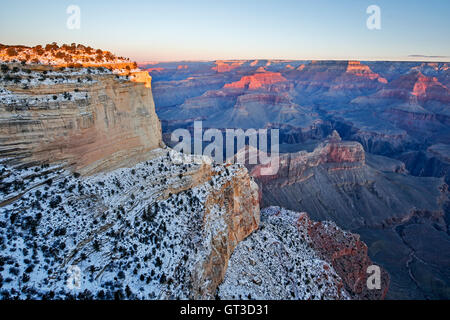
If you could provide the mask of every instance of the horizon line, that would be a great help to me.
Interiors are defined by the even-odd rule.
[[[317,61],[341,61],[345,62],[347,61],[370,62],[422,62],[445,63],[450,63],[450,56],[448,60],[430,60],[433,59],[441,59],[437,57],[436,58],[422,59],[414,60],[400,59],[381,59],[377,58],[371,59],[338,59],[340,58],[332,59],[283,59],[275,58],[267,59],[269,58],[233,59],[202,59],[194,60],[196,59],[166,60],[143,60],[133,59],[136,63],[141,64],[156,64],[163,63],[186,62],[224,62],[247,61],[269,61],[292,62],[297,62],[302,61],[306,62]],[[411,58],[419,56],[411,55]]]

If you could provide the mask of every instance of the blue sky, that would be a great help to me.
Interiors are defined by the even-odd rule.
[[[226,0],[160,0],[156,1],[132,0],[88,0],[43,0],[2,0],[2,9],[0,13],[0,43],[33,45],[53,42],[64,43],[81,43],[104,49],[140,61],[239,59],[348,59],[371,60],[409,60],[411,55],[445,56],[437,60],[450,61],[450,0],[370,0]],[[373,3],[381,8],[381,30],[368,30],[366,26],[366,8]],[[69,30],[66,26],[68,15],[65,10],[72,3],[81,8],[81,29]]]

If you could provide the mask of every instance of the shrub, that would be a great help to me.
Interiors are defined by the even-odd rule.
[[[49,204],[52,209],[56,208],[62,201],[61,195],[60,197],[59,195],[51,199]]]
[[[94,250],[98,252],[100,251],[100,242],[98,240],[94,240],[93,245]]]
[[[55,58],[62,59],[64,59],[66,56],[67,55],[63,52],[60,51],[55,54]]]
[[[6,50],[7,55],[11,57],[15,56],[19,55],[18,54],[15,48],[13,47],[11,47]]]

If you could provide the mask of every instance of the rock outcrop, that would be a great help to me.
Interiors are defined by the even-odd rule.
[[[361,62],[357,61],[349,61],[348,64],[346,72],[357,76],[371,80],[377,80],[378,82],[386,84],[387,80],[379,75],[375,73],[371,70],[369,66],[361,64]]]
[[[89,174],[135,164],[145,159],[147,152],[160,146],[162,142],[160,123],[155,111],[150,83],[151,79],[147,73],[140,72],[130,73],[129,78],[117,75],[106,69],[57,69],[49,67],[42,71],[40,67],[11,65],[6,73],[3,92],[0,93],[0,124],[1,156],[15,162],[30,163],[46,161],[53,163],[64,161],[75,170],[85,174]]]
[[[65,67],[26,62],[22,64],[8,63],[1,71],[7,75],[1,80],[0,97],[0,132],[1,146],[0,169],[0,243],[2,250],[0,257],[0,296],[4,299],[59,299],[66,298],[89,299],[211,299],[225,274],[229,258],[237,244],[259,226],[259,187],[249,176],[245,167],[238,165],[215,165],[208,157],[182,155],[168,148],[161,149],[161,127],[154,107],[149,74],[135,69],[122,75],[122,66],[82,67]],[[71,278],[75,271],[77,279]]]
[[[293,212],[277,207],[269,207],[261,211],[261,224],[259,229],[238,245],[231,258],[230,263],[224,282],[219,286],[218,295],[224,299],[356,299],[383,299],[389,287],[389,277],[385,270],[381,269],[381,289],[369,290],[367,286],[367,268],[373,264],[367,254],[367,248],[357,235],[343,231],[331,222],[313,222],[306,213]]]
[[[270,72],[258,72],[253,75],[247,76],[242,77],[239,81],[227,84],[223,87],[228,88],[236,88],[243,89],[256,90],[262,88],[268,88],[272,85],[281,82],[287,81],[280,73]]]
[[[237,165],[227,167],[214,165],[206,158],[181,155],[169,149],[155,149],[150,152],[148,160],[130,168],[123,168],[85,178],[74,175],[59,166],[45,166],[24,168],[1,165],[0,223],[1,255],[1,294],[3,298],[35,298],[122,299],[212,299],[226,271],[228,260],[236,245],[259,226],[258,186],[251,181],[245,168]],[[80,279],[77,288],[66,284],[74,268],[79,271]]]
[[[266,167],[263,165],[257,165],[251,169],[251,175],[263,183],[275,181],[280,187],[308,180],[313,174],[311,169],[320,166],[325,166],[327,171],[344,170],[348,170],[362,168],[365,164],[365,153],[362,145],[356,142],[348,141],[342,141],[338,133],[334,131],[330,138],[319,146],[312,152],[302,151],[292,154],[281,154],[279,157],[279,169],[275,175],[261,175],[261,171]]]

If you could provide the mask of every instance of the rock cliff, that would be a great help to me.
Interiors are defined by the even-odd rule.
[[[277,185],[282,186],[288,185],[307,180],[313,176],[312,168],[320,166],[326,167],[326,171],[347,170],[362,168],[365,164],[365,153],[362,145],[356,142],[348,141],[342,141],[338,133],[334,131],[330,138],[316,148],[313,152],[301,151],[297,153],[290,154],[290,153],[280,155],[279,159],[280,167],[275,175],[261,175],[261,171],[265,165],[260,165],[256,166],[251,169],[251,175],[263,183],[275,180]]]
[[[162,145],[160,123],[155,111],[151,89],[151,78],[126,59],[113,57],[110,53],[74,45],[61,47],[53,44],[45,47],[0,47],[0,58],[8,62],[3,64],[0,92],[0,247],[0,298],[5,299],[210,299],[220,294],[230,298],[227,280],[217,289],[226,277],[228,264],[235,248],[258,228],[260,223],[260,190],[243,165],[215,164],[208,157],[183,155]],[[311,223],[300,228],[294,238],[304,234],[316,243],[299,244],[293,256],[287,255],[282,265],[292,265],[298,262],[301,268],[283,270],[282,280],[293,279],[295,295],[282,290],[280,294],[260,296],[270,298],[380,298],[384,295],[369,296],[357,291],[355,281],[362,281],[362,270],[353,271],[354,260],[361,259],[361,268],[370,262],[362,244],[349,238],[323,241],[323,233]],[[343,143],[335,132],[325,150],[313,155],[303,155],[298,159],[312,167],[331,163],[335,170],[364,164],[364,156],[356,144]],[[269,95],[255,95],[243,104],[264,100],[269,104],[285,105],[286,109],[298,108],[288,99],[279,99]],[[291,247],[290,239],[280,239],[284,225],[273,227],[271,236],[280,240],[279,248]],[[264,280],[262,285],[269,293],[279,290],[279,284]],[[271,255],[271,247],[261,242],[261,256]],[[240,276],[232,267],[239,265],[234,258],[228,278]],[[357,253],[342,252],[340,247],[356,247]],[[277,279],[279,274],[275,270],[268,279]],[[342,268],[350,268],[353,272],[346,274]]]
[[[117,75],[107,69],[97,69],[87,68],[73,69],[69,68],[61,69],[31,65],[19,66],[13,64],[8,66],[3,79],[4,88],[0,94],[0,123],[1,157],[9,159],[14,162],[30,163],[46,161],[53,163],[63,161],[80,173],[87,174],[134,164],[145,159],[147,152],[161,146],[160,123],[155,111],[150,84],[151,79],[147,73],[136,72],[126,76]]]
[[[1,144],[0,167],[0,247],[0,294],[3,299],[67,298],[88,299],[173,299],[177,298],[206,299],[212,298],[226,271],[228,260],[236,245],[259,226],[259,188],[249,176],[245,167],[237,165],[214,165],[209,158],[182,155],[162,146],[160,123],[155,111],[149,74],[130,67],[132,62],[122,61],[91,65],[64,66],[56,57],[51,65],[42,63],[66,50],[52,46],[47,53],[42,53],[37,60],[18,63],[12,60],[3,64],[0,92],[0,138]],[[16,56],[24,57],[35,49],[14,47]],[[75,269],[77,274],[76,282],[71,277]],[[83,64],[91,64],[76,56]],[[76,53],[70,56],[74,61]]]
[[[342,231],[333,222],[313,222],[306,213],[293,212],[277,207],[269,207],[261,211],[261,224],[259,229],[238,245],[231,258],[224,282],[219,286],[218,295],[224,299],[301,299],[305,300],[336,299],[383,299],[389,287],[389,277],[385,270],[381,270],[381,289],[367,290],[367,268],[373,264],[367,254],[367,248],[357,235]]]
[[[225,167],[211,164],[207,158],[183,156],[168,149],[156,149],[149,152],[150,159],[130,168],[118,169],[84,178],[72,174],[60,166],[42,166],[23,169],[1,164],[0,240],[2,248],[0,281],[2,285],[0,292],[3,298],[31,298],[124,299],[207,299],[212,298],[225,273],[230,255],[237,244],[259,226],[258,186],[250,180],[246,168],[237,165]],[[74,267],[80,276],[76,289],[67,284]]]

